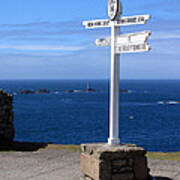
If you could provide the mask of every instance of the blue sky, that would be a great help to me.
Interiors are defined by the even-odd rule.
[[[107,0],[70,0],[66,1],[60,0],[33,0],[29,1],[23,0],[1,0],[0,13],[0,79],[105,79],[109,78],[110,64],[110,47],[101,48],[97,47],[94,42],[96,38],[108,37],[111,34],[109,29],[102,29],[86,30],[82,25],[82,20],[107,19]],[[146,1],[132,0],[122,0],[123,8],[123,16],[131,15],[152,14],[151,20],[145,25],[132,26],[122,27],[120,32],[125,33],[148,30],[152,32],[149,42],[152,48],[151,52],[147,53],[129,54],[125,54],[121,55],[121,79],[180,79],[180,0],[150,0]]]

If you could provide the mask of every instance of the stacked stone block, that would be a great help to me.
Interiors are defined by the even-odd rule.
[[[137,147],[135,146],[137,145],[128,145],[110,146],[106,144],[83,144],[85,145],[81,145],[82,152],[81,157],[81,170],[83,174],[83,175],[80,180],[148,180],[149,178],[147,164],[146,152],[143,148]]]
[[[8,143],[13,141],[14,135],[14,127],[13,123],[14,119],[13,108],[12,102],[13,104],[13,96],[4,92],[5,91],[0,90],[0,144]]]

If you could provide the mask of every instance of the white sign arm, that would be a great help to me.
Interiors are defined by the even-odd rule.
[[[150,51],[151,48],[150,47],[147,43],[142,43],[140,44],[130,44],[118,46],[116,46],[116,52],[117,54],[124,53],[132,53],[145,52]]]
[[[147,42],[148,38],[150,35],[151,34],[150,31],[144,31],[140,32],[127,34],[124,34],[116,37],[115,40],[116,45],[119,46],[130,44],[141,44]],[[111,44],[111,38],[109,37],[101,39],[96,39],[96,45],[100,47],[106,46],[110,46]]]
[[[143,42],[143,43],[147,41],[149,36],[150,36],[151,32],[150,34],[150,31],[142,31],[144,32],[139,32],[135,33],[125,34],[117,37],[116,39],[116,43],[119,44],[135,43],[139,42],[139,43]]]
[[[83,24],[84,25],[86,29],[101,28],[103,28],[110,27],[111,21],[108,19],[100,19],[98,20],[84,21]]]
[[[147,14],[148,15],[142,15],[132,16],[122,17],[119,21],[115,21],[115,26],[126,26],[140,24],[145,24],[147,21],[148,20],[152,17],[151,16]]]

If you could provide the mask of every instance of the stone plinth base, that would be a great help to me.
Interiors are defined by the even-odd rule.
[[[147,160],[145,156],[146,152],[143,148],[138,147],[135,145],[123,145],[111,146],[107,144],[85,144],[81,145],[81,147],[82,151],[81,156],[81,170],[83,174],[83,177],[81,177],[81,180],[145,180],[149,179],[147,164]]]

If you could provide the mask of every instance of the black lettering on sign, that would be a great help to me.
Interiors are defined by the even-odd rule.
[[[137,20],[137,18],[135,17],[133,18],[128,18],[128,22],[131,23],[135,23]]]
[[[99,22],[95,22],[95,26],[100,26],[101,24],[100,20]]]
[[[138,22],[144,22],[145,20],[145,18],[143,17],[139,17],[138,20]]]
[[[146,44],[134,44],[130,45],[126,45],[118,47],[117,48],[118,51],[121,52],[137,51],[146,50]]]
[[[135,51],[136,49],[136,45],[133,45],[132,50]]]
[[[109,21],[103,21],[103,25],[106,26],[107,25],[108,26],[109,25]]]
[[[124,46],[123,49],[124,51],[128,51],[130,48],[130,46]]]
[[[93,23],[88,23],[87,25],[88,27],[92,27],[93,25]]]
[[[124,24],[125,23],[125,19],[120,19],[122,20],[117,22],[120,24],[120,23]]]

